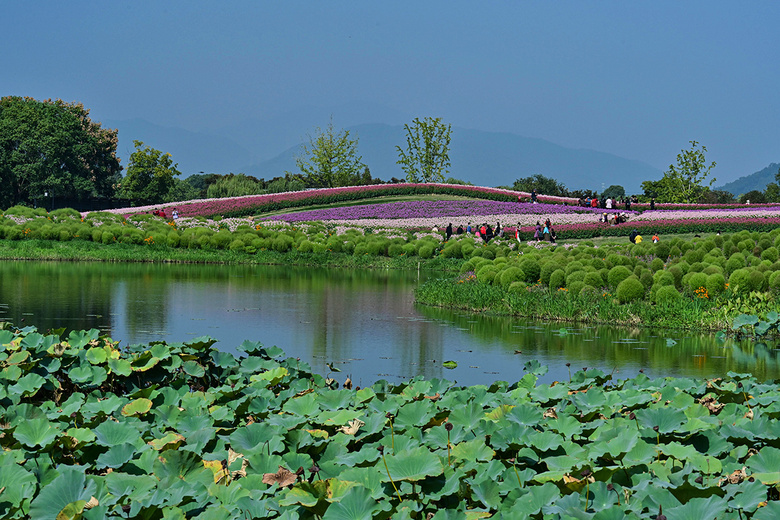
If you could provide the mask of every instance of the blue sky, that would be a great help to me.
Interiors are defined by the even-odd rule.
[[[332,110],[335,125],[380,122],[400,124],[417,117],[441,117],[454,126],[543,138],[565,146],[609,152],[665,169],[692,139],[706,145],[719,184],[780,161],[780,50],[777,35],[780,10],[779,2],[664,1],[648,2],[516,2],[408,1],[384,2],[261,1],[209,2],[186,1],[76,2],[10,2],[3,10],[1,94],[82,101],[96,120],[144,119],[160,125],[205,131],[251,119],[268,119],[317,107]]]

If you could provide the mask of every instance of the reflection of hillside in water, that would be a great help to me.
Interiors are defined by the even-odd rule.
[[[688,332],[619,327],[552,322],[533,322],[511,317],[488,315],[476,315],[445,309],[417,306],[417,311],[430,318],[443,321],[471,336],[475,340],[474,351],[481,345],[500,345],[507,354],[520,350],[523,358],[536,359],[551,366],[570,363],[573,371],[586,367],[600,367],[608,372],[615,368],[617,377],[626,377],[643,368],[656,376],[723,377],[729,371],[751,373],[760,379],[780,379],[780,350],[774,348],[773,343],[728,340],[719,342],[713,334],[694,335]]]

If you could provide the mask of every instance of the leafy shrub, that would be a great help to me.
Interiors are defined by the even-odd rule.
[[[475,249],[474,243],[468,240],[461,241],[461,254],[463,258],[469,258],[473,253]]]
[[[293,246],[294,242],[293,238],[288,235],[283,233],[279,233],[271,242],[271,247],[274,251],[281,252],[287,252],[291,250]]]
[[[313,243],[308,240],[304,240],[297,246],[297,250],[302,253],[309,253],[313,252],[314,248]],[[239,243],[242,248],[244,247],[244,243],[239,240],[236,240],[230,244],[230,249],[234,251],[234,244]]]
[[[586,286],[585,282],[579,281],[575,281],[569,284],[567,280],[567,286],[570,295],[574,296],[578,296]]]
[[[706,281],[705,286],[709,294],[713,297],[715,297],[723,293],[725,289],[725,277],[720,273],[714,273],[708,275]]]
[[[549,285],[550,277],[552,273],[560,267],[552,260],[549,260],[541,266],[539,278],[540,282],[545,285]]]
[[[507,291],[509,293],[519,293],[526,292],[526,290],[527,286],[525,282],[519,281],[518,281],[511,283]]]
[[[485,265],[479,269],[476,274],[477,280],[482,283],[491,284],[493,283],[495,278],[498,273],[498,268],[490,263],[489,265]]]
[[[626,303],[642,299],[644,298],[645,290],[644,286],[637,277],[632,275],[620,282],[616,290],[616,297],[620,303]]]
[[[625,266],[621,265],[617,265],[609,270],[607,281],[610,287],[616,287],[624,280],[631,276],[632,272]]]
[[[107,230],[101,232],[98,230],[100,233],[100,242],[104,244],[109,244],[114,242],[115,240],[114,234],[111,231]]]
[[[500,274],[500,285],[505,288],[507,288],[512,284],[516,282],[523,281],[525,278],[525,273],[518,267],[514,266],[510,266],[502,271]]]
[[[586,272],[582,270],[572,272],[566,276],[566,287],[570,287],[572,283],[577,282],[583,282],[586,276]]]
[[[525,281],[528,283],[533,284],[537,282],[540,278],[541,268],[539,262],[535,259],[530,257],[525,259],[520,263],[520,267],[525,274]]]
[[[455,241],[451,241],[442,249],[442,256],[446,258],[463,258],[461,244]]]
[[[678,290],[672,285],[666,285],[668,286],[663,286],[658,289],[655,294],[655,303],[660,305],[669,304],[681,299],[682,297]]]
[[[750,282],[750,270],[743,268],[733,270],[729,277],[729,286],[731,290],[740,293],[746,293],[750,292],[751,283]]]
[[[706,287],[708,277],[706,274],[699,272],[690,273],[687,285],[689,290],[692,292],[702,287]]]
[[[769,289],[772,293],[776,294],[780,294],[780,271],[774,271],[770,276],[768,282]]]
[[[557,289],[565,286],[565,271],[561,269],[557,269],[551,274],[550,278],[549,287],[552,289]]]
[[[396,243],[392,243],[388,246],[387,255],[390,257],[397,257],[401,256],[405,254],[404,249],[404,245]]]
[[[653,275],[649,270],[645,270],[640,274],[639,279],[640,281],[645,288],[646,289],[650,288],[653,284]]]
[[[426,244],[419,248],[418,253],[419,257],[423,259],[428,259],[433,257],[434,251],[434,245]]]
[[[651,262],[650,267],[651,271],[656,272],[664,269],[664,261],[660,258],[654,258]]]
[[[749,270],[748,281],[751,291],[759,292],[766,291],[768,285],[766,278],[762,272],[756,269]]]
[[[604,285],[604,281],[601,275],[597,272],[587,272],[583,278],[583,282],[587,285],[600,288]]]
[[[761,254],[761,258],[764,260],[768,260],[773,263],[778,261],[779,256],[778,248],[772,246],[765,249]]]
[[[684,274],[683,270],[677,265],[671,265],[666,271],[672,275],[674,280],[674,284],[678,289],[682,287],[682,278]]]

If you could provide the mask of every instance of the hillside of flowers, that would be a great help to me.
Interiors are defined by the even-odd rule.
[[[111,210],[114,214],[127,215],[150,213],[155,210],[164,209],[169,213],[173,208],[177,208],[180,215],[192,217],[210,217],[214,216],[233,217],[245,216],[253,214],[314,205],[329,204],[388,196],[400,196],[438,194],[504,201],[530,200],[530,193],[493,188],[453,184],[425,183],[400,183],[363,186],[356,186],[320,189],[312,189],[300,191],[226,198],[204,199],[146,206]],[[559,204],[578,204],[578,199],[539,195],[538,201]]]

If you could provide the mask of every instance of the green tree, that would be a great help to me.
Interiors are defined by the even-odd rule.
[[[513,185],[512,189],[516,191],[521,191],[530,192],[535,189],[537,194],[541,194],[553,196],[568,196],[569,192],[564,184],[552,178],[540,174],[536,174],[529,177],[516,179]]]
[[[110,197],[113,193],[114,185],[120,177],[121,166],[116,156],[117,130],[105,129],[90,119],[88,110],[80,103],[67,103],[61,100],[49,100],[39,101],[29,97],[8,96],[0,98],[0,193],[0,206],[5,207],[20,203],[28,204],[48,193],[52,196],[79,199],[94,197]]]
[[[263,185],[257,178],[240,173],[236,175],[231,173],[222,177],[214,183],[207,187],[207,198],[220,198],[259,194],[265,191]]]
[[[346,130],[334,131],[332,120],[325,130],[317,128],[315,137],[309,137],[309,144],[302,144],[302,153],[296,157],[296,163],[304,177],[308,187],[332,187],[356,185],[360,183],[361,174],[365,167],[357,151],[358,139],[350,139],[350,132]]]
[[[699,143],[695,141],[690,141],[691,150],[682,150],[677,156],[677,165],[670,165],[669,169],[659,181],[646,181],[641,184],[646,195],[654,196],[665,202],[683,202],[687,203],[694,202],[705,196],[716,179],[712,178],[706,187],[703,183],[717,163],[713,162],[707,167],[705,158],[706,146],[699,147]]]
[[[144,145],[142,141],[134,140],[135,151],[131,154],[126,176],[121,183],[120,195],[140,204],[154,204],[169,200],[169,194],[174,187],[176,177],[182,173],[177,169],[178,165],[173,163],[171,155]]]
[[[602,194],[602,197],[615,199],[616,198],[624,198],[626,195],[624,187],[617,185],[612,185],[606,188]]]
[[[448,153],[451,136],[451,125],[442,123],[441,118],[426,117],[422,120],[415,118],[411,125],[405,124],[407,146],[405,152],[400,146],[396,146],[400,157],[396,164],[400,164],[408,182],[443,182],[449,170],[450,162]]]

